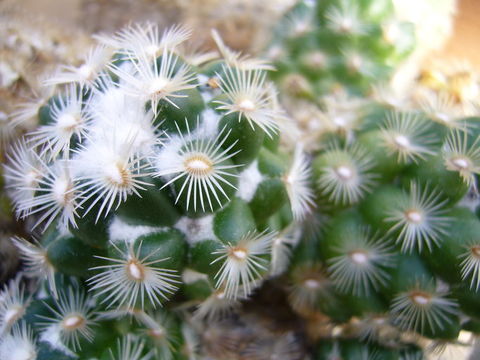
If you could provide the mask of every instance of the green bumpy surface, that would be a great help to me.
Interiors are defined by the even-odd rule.
[[[393,70],[413,51],[415,44],[415,34],[413,24],[395,19],[393,3],[389,0],[374,1],[332,0],[330,1],[301,1],[287,14],[279,25],[267,53],[272,59],[277,71],[271,73],[283,94],[316,101],[320,95],[331,93],[340,87],[345,88],[350,94],[365,95],[370,91],[372,82],[387,81]]]

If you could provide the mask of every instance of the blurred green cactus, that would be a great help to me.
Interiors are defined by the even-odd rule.
[[[267,56],[271,58],[278,71],[271,74],[278,84],[282,94],[297,98],[305,98],[315,102],[322,95],[329,93],[340,87],[344,88],[350,93],[360,95],[368,93],[371,89],[372,82],[386,81],[392,72],[412,51],[415,45],[415,30],[413,24],[398,20],[395,15],[393,3],[389,0],[372,1],[334,0],[317,2],[313,1],[301,1],[287,14],[279,25],[277,31],[267,52]]]
[[[460,115],[432,116],[431,106],[419,110],[381,92],[380,85],[415,46],[413,25],[395,20],[391,1],[331,1],[301,1],[285,18],[267,51],[274,64],[234,52],[213,32],[220,55],[188,52],[189,30],[178,25],[162,32],[153,24],[133,25],[111,36],[97,35],[100,45],[88,53],[80,67],[65,66],[44,83],[58,89],[38,111],[39,127],[10,148],[4,169],[7,187],[17,216],[30,222],[38,237],[12,239],[23,260],[23,269],[0,293],[0,358],[24,359],[304,359],[306,343],[310,346],[312,359],[421,359],[432,349],[450,344],[468,345],[479,331],[480,253],[477,180],[480,169],[480,118]]]
[[[304,224],[302,240],[294,251],[289,271],[289,301],[293,309],[310,324],[312,338],[317,339],[317,359],[406,359],[427,356],[426,342],[433,347],[461,341],[472,344],[478,315],[471,312],[470,307],[478,296],[478,241],[473,234],[480,223],[478,217],[478,165],[479,119],[470,107],[474,100],[471,95],[468,101],[454,95],[479,86],[465,70],[461,85],[457,74],[451,74],[450,87],[434,88],[421,79],[420,84],[423,97],[419,104],[407,94],[398,95],[385,84],[394,69],[414,49],[415,33],[411,24],[396,21],[391,1],[335,1],[317,2],[301,1],[285,18],[267,52],[278,70],[271,75],[279,87],[289,112],[296,120],[296,126],[288,130],[295,135],[287,139],[287,144],[301,140],[312,156],[312,183],[315,193],[316,208]],[[445,113],[444,120],[434,114]]]

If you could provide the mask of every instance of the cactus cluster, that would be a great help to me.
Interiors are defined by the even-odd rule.
[[[313,233],[304,239],[295,250],[290,271],[294,286],[290,294],[293,307],[307,319],[319,313],[338,326],[319,336],[319,351],[316,359],[327,359],[336,353],[348,358],[408,359],[404,352],[418,352],[415,358],[423,358],[419,348],[426,339],[431,339],[431,345],[457,342],[461,333],[465,345],[471,344],[478,329],[479,279],[478,232],[480,228],[477,180],[480,162],[479,118],[457,118],[452,127],[436,122],[421,111],[391,109],[373,102],[355,120],[356,126],[347,131],[325,132],[321,148],[315,151],[312,166],[317,208],[312,220],[318,222]],[[349,354],[360,349],[376,353],[365,357]]]
[[[395,15],[394,6],[391,0],[372,1],[368,0],[357,1],[349,0],[319,2],[311,1],[301,1],[285,16],[273,38],[267,54],[278,70],[271,75],[277,82],[282,94],[296,98],[305,98],[313,102],[321,95],[327,94],[338,88],[344,88],[349,92],[362,95],[370,91],[372,82],[386,80],[395,67],[415,48],[415,34],[413,24],[399,20]]]
[[[374,35],[375,29],[387,29],[390,1],[338,1],[313,3],[305,1],[298,4],[286,18],[291,27],[281,24],[280,30],[285,29],[274,42],[268,53],[279,57],[275,64],[279,70],[271,74],[279,87],[289,111],[297,121],[291,140],[296,142],[300,138],[311,154],[316,208],[304,224],[302,240],[294,251],[288,275],[290,280],[289,301],[293,309],[310,323],[311,337],[318,340],[315,359],[398,359],[423,358],[427,351],[454,343],[469,348],[478,332],[479,277],[478,236],[478,182],[480,146],[478,108],[478,82],[474,73],[464,66],[445,70],[432,68],[421,73],[416,87],[404,95],[385,84],[390,66],[406,56],[413,47],[413,32],[409,25],[397,23],[397,40],[387,46],[385,37]],[[355,73],[345,65],[355,58],[341,47],[370,52],[372,67],[365,62]],[[314,58],[321,53],[321,68],[309,68],[309,60]],[[342,30],[340,19],[348,25],[348,31]],[[378,10],[376,19],[367,15]]]
[[[275,64],[243,55],[228,48],[216,32],[211,33],[219,53],[193,51],[188,41],[192,31],[179,25],[161,32],[155,24],[134,24],[114,34],[96,36],[99,43],[79,66],[64,66],[43,82],[56,90],[38,111],[39,126],[11,147],[4,168],[7,189],[18,217],[31,223],[35,236],[12,239],[23,260],[22,271],[0,291],[0,359],[229,359],[350,359],[424,359],[429,351],[446,348],[453,344],[464,350],[480,331],[480,230],[478,190],[480,167],[480,119],[476,116],[478,81],[460,71],[450,74],[426,72],[419,78],[418,93],[406,98],[379,84],[415,46],[412,25],[395,20],[390,0],[299,1],[276,34],[268,51]]]
[[[38,112],[40,126],[12,147],[4,170],[9,192],[19,218],[33,220],[33,229],[40,235],[33,239],[14,238],[24,264],[23,271],[2,290],[0,358],[13,351],[16,359],[120,358],[125,359],[170,358],[194,358],[194,346],[189,342],[190,324],[179,322],[185,312],[198,323],[220,317],[234,308],[266,279],[282,272],[289,263],[285,251],[297,238],[291,234],[293,221],[304,216],[313,195],[305,185],[308,175],[301,152],[292,157],[280,151],[277,119],[285,117],[277,102],[275,88],[266,78],[263,63],[240,57],[221,44],[227,58],[212,60],[211,54],[193,53],[184,45],[191,32],[179,25],[162,32],[153,24],[131,26],[111,36],[97,36],[101,44],[90,51],[81,66],[64,66],[44,84],[57,86],[57,91]]]

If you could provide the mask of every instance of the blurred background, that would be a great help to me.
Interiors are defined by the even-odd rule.
[[[8,18],[17,17],[37,23],[43,21],[65,33],[89,34],[103,31],[112,32],[131,22],[147,20],[157,22],[166,26],[180,22],[186,22],[198,29],[207,30],[208,27],[216,27],[226,37],[226,41],[232,48],[254,51],[262,45],[258,42],[268,41],[268,29],[289,8],[294,4],[295,0],[267,0],[263,1],[245,0],[231,0],[227,1],[211,0],[68,0],[61,1],[54,0],[1,0],[0,5],[1,13]],[[480,54],[476,48],[480,31],[480,23],[477,16],[480,11],[480,2],[476,0],[447,0],[423,0],[423,2],[432,4],[432,9],[437,12],[437,17],[453,11],[453,31],[445,43],[435,52],[430,55],[436,57],[440,55],[447,59],[467,59],[478,69],[480,65]],[[422,3],[409,0],[397,1],[399,8],[414,10],[406,16],[422,18],[425,23],[432,22],[421,13]],[[209,31],[198,31],[195,36],[209,38]],[[260,36],[250,36],[262,30],[266,31]]]
[[[79,62],[84,51],[92,42],[90,35],[101,33],[111,34],[122,27],[133,22],[152,21],[164,27],[183,22],[194,30],[192,42],[205,48],[214,48],[209,29],[217,28],[227,45],[234,49],[256,55],[262,51],[271,39],[272,31],[285,13],[295,5],[295,0],[272,0],[266,1],[242,0],[76,0],[0,0],[0,24],[1,28],[0,53],[0,91],[3,98],[12,99],[12,93],[26,97],[31,89],[35,89],[38,75],[55,68],[58,64]],[[476,17],[480,10],[480,0],[394,0],[398,18],[415,24],[417,40],[415,51],[399,69],[396,81],[404,83],[399,85],[407,88],[424,67],[438,66],[439,62],[453,64],[467,64],[476,70],[480,69],[480,55],[476,47],[480,29],[480,24]],[[0,100],[0,110],[9,113],[9,105]],[[25,95],[22,85],[26,81],[29,89]],[[12,49],[23,48],[23,53]]]

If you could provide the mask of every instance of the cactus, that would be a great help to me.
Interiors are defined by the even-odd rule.
[[[320,95],[327,94],[340,87],[344,88],[350,93],[361,95],[370,91],[372,82],[385,81],[399,63],[407,57],[414,48],[415,36],[413,24],[398,20],[395,15],[393,3],[389,0],[373,1],[362,1],[343,0],[318,2],[312,1],[301,1],[285,16],[278,29],[267,52],[277,69],[272,75],[279,85],[282,94],[294,98],[307,99],[314,102],[318,101]]]
[[[279,148],[277,119],[283,117],[273,85],[266,79],[265,71],[241,58],[216,59],[197,53],[188,53],[183,45],[190,35],[189,29],[177,25],[162,33],[153,23],[131,26],[111,36],[97,36],[101,44],[89,52],[80,66],[63,66],[44,84],[57,86],[58,90],[38,112],[40,126],[10,148],[4,171],[17,216],[32,221],[34,231],[39,234],[34,240],[16,237],[13,241],[24,263],[23,270],[2,290],[2,297],[7,300],[1,309],[2,339],[0,347],[3,355],[19,344],[24,348],[18,358],[80,358],[169,359],[193,358],[194,354],[182,354],[182,349],[194,350],[189,321],[198,324],[222,317],[236,307],[267,279],[285,270],[291,245],[297,238],[290,235],[293,220],[304,217],[313,196],[305,183],[309,175],[301,153],[291,157]]]
[[[316,359],[327,359],[337,355],[348,359],[421,358],[428,352],[422,345],[426,340],[432,347],[460,342],[465,346],[471,344],[478,331],[475,325],[479,316],[470,306],[478,304],[479,284],[478,231],[480,224],[478,216],[478,143],[480,138],[478,117],[455,118],[455,128],[437,121],[420,110],[390,109],[372,100],[368,100],[365,112],[351,114],[356,125],[347,132],[326,128],[316,139],[323,145],[312,153],[313,180],[317,207],[310,220],[316,222],[316,231],[311,234],[306,226],[302,240],[292,255],[289,302],[294,310],[314,326],[321,328],[321,322],[337,324],[335,328],[311,335],[319,340]]]
[[[478,241],[473,234],[480,223],[478,217],[478,162],[479,120],[476,105],[478,84],[471,72],[458,70],[445,74],[433,70],[423,72],[414,90],[401,96],[384,83],[393,68],[413,50],[413,30],[408,23],[396,23],[398,39],[387,45],[385,37],[372,35],[393,21],[390,1],[334,2],[301,2],[286,17],[267,53],[273,58],[278,71],[271,74],[278,85],[288,110],[298,122],[286,144],[301,140],[311,156],[312,178],[316,207],[303,226],[303,236],[293,253],[289,271],[288,300],[293,310],[310,324],[310,336],[317,345],[315,359],[343,358],[347,359],[424,358],[430,349],[460,342],[463,346],[473,343],[478,315],[471,311],[471,306],[478,301],[478,256],[474,255]],[[356,73],[347,67],[354,49],[368,51]],[[438,81],[428,81],[428,74],[437,74]]]
[[[179,25],[162,32],[154,24],[133,25],[110,36],[97,35],[100,45],[88,53],[82,66],[64,66],[44,83],[59,89],[38,111],[39,127],[11,147],[4,171],[17,217],[30,221],[38,237],[11,239],[23,259],[23,270],[0,292],[0,356],[11,354],[20,359],[208,359],[303,359],[307,343],[313,359],[422,359],[432,349],[468,345],[479,332],[478,313],[480,274],[478,231],[479,120],[462,112],[448,112],[448,122],[431,103],[420,110],[413,100],[399,99],[377,84],[413,49],[411,25],[393,21],[390,1],[359,1],[301,2],[286,21],[293,25],[273,40],[270,55],[280,48],[288,60],[274,62],[278,72],[267,74],[273,65],[230,50],[214,30],[213,37],[221,57],[188,51],[189,30]],[[354,75],[346,62],[354,51],[368,49],[371,60]],[[453,81],[455,92],[473,97],[472,82]],[[384,24],[392,25],[400,42],[381,36]],[[274,82],[278,85],[285,105],[298,121],[294,124],[280,104]],[[301,123],[300,111],[306,113],[306,128]],[[465,99],[452,97],[456,107]],[[346,92],[333,91],[340,83]],[[467,110],[475,115],[471,102]]]

